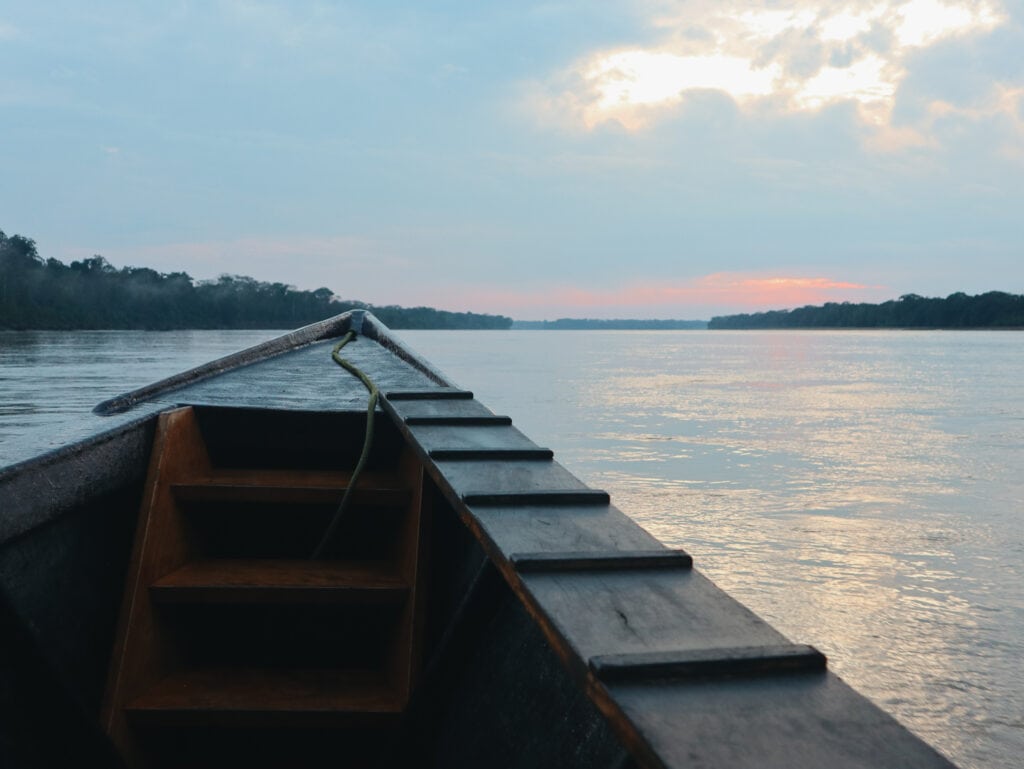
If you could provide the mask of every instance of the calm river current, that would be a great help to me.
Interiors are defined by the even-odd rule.
[[[1024,332],[788,331],[570,332],[400,332],[410,345],[495,411],[511,415],[518,427],[586,482],[609,491],[617,505],[669,545],[686,547],[704,573],[797,642],[814,644],[828,654],[833,670],[963,767],[1019,767],[1024,759],[1024,367]],[[58,445],[68,423],[104,398],[268,338],[276,332],[0,332],[0,466],[23,456],[26,448]]]

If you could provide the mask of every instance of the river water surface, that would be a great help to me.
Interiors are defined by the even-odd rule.
[[[617,505],[669,545],[685,547],[708,576],[791,638],[826,651],[833,670],[963,767],[1019,767],[1024,759],[1024,353],[1024,332],[788,331],[784,332],[400,331],[409,344],[498,413],[512,415],[516,425],[587,483],[608,490]],[[25,450],[59,445],[76,417],[104,398],[271,337],[275,332],[197,331],[189,332],[0,332],[0,465],[23,457]]]

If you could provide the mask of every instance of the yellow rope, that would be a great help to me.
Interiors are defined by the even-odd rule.
[[[349,331],[344,338],[335,345],[332,351],[332,359],[343,368],[360,379],[369,392],[366,426],[363,449],[341,501],[332,518],[322,538],[310,557],[316,559],[320,558],[333,537],[348,505],[350,496],[367,461],[372,446],[374,431],[374,418],[379,396],[379,391],[375,383],[355,365],[340,356],[340,350],[357,337],[355,331]]]

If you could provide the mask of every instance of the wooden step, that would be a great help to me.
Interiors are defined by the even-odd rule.
[[[191,562],[150,584],[152,600],[163,603],[247,603],[251,602],[300,603],[336,602],[341,603],[402,603],[410,590],[388,564],[376,562],[360,563],[298,560],[256,559],[210,559]]]
[[[186,502],[237,502],[287,504],[338,504],[348,486],[349,474],[334,472],[232,469],[215,471],[207,476],[171,484],[171,491],[178,500]],[[393,477],[378,474],[364,476],[351,494],[351,504],[364,506],[401,507],[409,503],[411,491],[398,485]]]
[[[337,726],[380,723],[397,720],[405,704],[377,673],[357,671],[273,669],[205,669],[171,675],[128,704],[126,710],[132,723],[148,726]]]

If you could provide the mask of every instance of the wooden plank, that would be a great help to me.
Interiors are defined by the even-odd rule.
[[[440,448],[428,450],[428,456],[436,461],[489,460],[525,460],[548,461],[553,459],[555,453],[549,448],[500,448],[469,447],[465,448]]]
[[[228,484],[275,487],[344,488],[348,486],[352,472],[340,470],[318,470],[296,469],[218,467],[189,480],[195,483]],[[400,488],[392,472],[368,471],[361,474],[360,484],[366,486]]]
[[[588,660],[594,656],[712,648],[787,644],[788,640],[757,616],[720,590],[698,572],[691,570],[643,570],[622,572],[608,571],[521,574],[520,578],[531,599],[580,660]]]
[[[556,461],[536,462],[511,462],[496,460],[463,461],[453,462],[434,462],[436,470],[444,479],[445,484],[456,497],[483,492],[488,494],[556,490],[578,490],[587,491],[588,487]],[[415,441],[415,434],[410,437]]]
[[[389,390],[383,394],[386,399],[392,401],[427,400],[471,400],[474,396],[471,391],[439,387],[430,389],[419,389]]]
[[[517,458],[516,452],[522,452],[524,458],[534,451],[539,458],[552,459],[554,453],[549,449],[543,449],[517,429],[509,425],[459,426],[441,426],[415,426],[411,431],[412,436],[416,442],[428,455],[440,457],[442,452],[452,452],[452,457],[457,456],[454,452],[463,452],[466,458],[472,458],[472,450],[480,451],[479,459],[494,459]],[[502,452],[508,452],[507,456]]]
[[[419,416],[413,415],[404,417],[405,424],[411,426],[512,426],[512,417],[491,414],[471,415],[463,415],[453,414],[451,415],[425,415]]]
[[[185,502],[234,502],[300,505],[319,505],[339,503],[345,491],[346,486],[296,486],[238,483],[215,481],[201,481],[172,484],[171,489],[177,500]],[[351,504],[372,507],[399,507],[407,504],[410,497],[410,490],[394,487],[366,487],[361,480],[350,496]],[[282,514],[288,514],[289,510],[282,510]]]
[[[642,741],[633,747],[655,767],[728,767],[732,769],[901,769],[956,769],[950,762],[832,674],[827,672],[815,675],[695,680],[678,683],[660,681],[608,683],[607,688],[617,708],[612,720],[627,722]]]
[[[454,416],[472,417],[476,416],[483,417],[494,416],[493,412],[478,400],[468,399],[445,400],[412,400],[386,401],[386,408],[396,414],[401,421],[409,417]]]
[[[696,649],[677,651],[606,655],[590,658],[589,667],[601,681],[685,680],[697,678],[772,675],[825,671],[827,664],[826,656],[812,646],[796,644],[783,644],[772,646]]]
[[[403,704],[379,674],[348,670],[299,670],[274,668],[270,669],[211,669],[190,671],[169,676],[129,703],[127,713],[132,722],[141,725],[172,726],[320,726],[371,723],[399,715]]]
[[[400,458],[399,473],[406,485],[415,491],[410,499],[399,538],[398,559],[402,577],[410,586],[410,599],[406,602],[391,645],[389,668],[389,679],[398,696],[404,701],[408,700],[419,676],[422,663],[422,648],[425,625],[429,559],[429,549],[427,545],[429,538],[432,495],[424,492],[424,469],[410,448]]]
[[[149,587],[153,600],[163,603],[311,603],[315,602],[348,603],[401,603],[410,591],[408,585],[384,563],[345,563],[263,559],[195,560],[155,582]]]
[[[192,408],[182,408],[160,414],[140,511],[132,556],[125,582],[125,591],[103,706],[102,725],[123,757],[130,763],[137,754],[138,746],[124,719],[124,705],[161,678],[178,664],[178,653],[162,630],[147,588],[153,581],[179,568],[193,556],[194,545],[189,541],[187,527],[170,489],[170,484],[195,475],[210,474],[210,461]]]
[[[657,550],[628,551],[624,550],[569,552],[513,553],[508,558],[519,573],[574,572],[608,570],[616,571],[662,569],[681,569],[686,570],[692,568],[692,559],[690,555],[681,550],[663,549]]]
[[[502,553],[579,552],[614,550],[649,550],[663,547],[659,541],[635,522],[612,505],[584,505],[495,506],[474,506],[472,514],[477,524]]]
[[[480,491],[464,493],[462,498],[464,503],[471,507],[478,506],[500,506],[523,505],[533,506],[546,505],[580,505],[584,504],[603,505],[610,505],[610,496],[604,491],[585,488],[579,489],[540,489],[525,491],[484,492]]]

